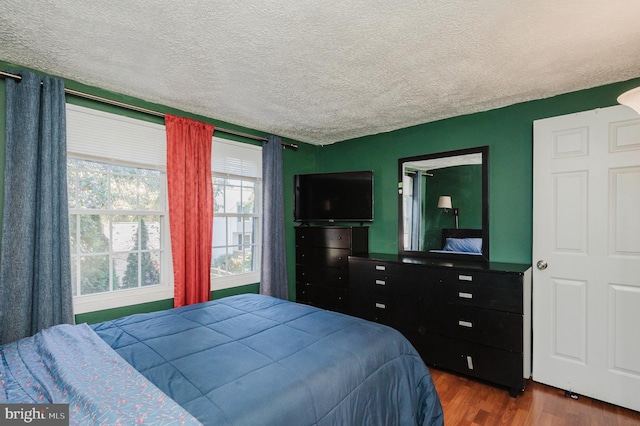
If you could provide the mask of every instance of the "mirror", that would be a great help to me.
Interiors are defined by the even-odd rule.
[[[399,254],[414,255],[442,258],[489,261],[488,181],[488,146],[480,147],[404,158],[398,159],[399,171],[399,200],[398,204],[399,232]]]

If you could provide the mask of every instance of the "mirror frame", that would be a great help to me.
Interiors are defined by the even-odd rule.
[[[489,146],[477,147],[401,158],[398,158],[398,255],[426,257],[440,259],[472,261],[489,262],[489,151]],[[482,157],[482,206],[481,210],[482,214],[482,255],[468,255],[456,253],[434,253],[426,251],[413,251],[404,249],[403,208],[403,193],[402,188],[403,184],[404,170],[403,163],[408,162],[426,160],[470,154],[474,154],[479,152]]]

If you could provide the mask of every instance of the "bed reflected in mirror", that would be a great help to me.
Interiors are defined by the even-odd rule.
[[[489,260],[488,201],[488,146],[468,149],[403,158],[399,159],[399,252],[403,254],[475,260]]]

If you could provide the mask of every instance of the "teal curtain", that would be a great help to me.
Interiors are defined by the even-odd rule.
[[[281,138],[276,136],[269,136],[268,140],[263,146],[262,152],[263,204],[262,249],[261,268],[260,293],[288,300],[288,287],[286,269],[285,222],[283,187],[283,172],[282,145]]]
[[[6,79],[6,131],[4,193],[4,202],[0,264],[0,312],[1,328],[0,343],[7,343],[32,335],[45,328],[62,323],[73,323],[72,290],[71,285],[68,205],[66,171],[66,123],[64,86],[62,80],[50,77],[42,77],[26,71],[12,72],[22,76],[21,80]]]

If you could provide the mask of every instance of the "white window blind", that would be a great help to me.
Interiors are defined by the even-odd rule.
[[[166,170],[166,133],[165,126],[66,103],[67,123],[67,150],[70,154],[74,154],[84,157],[105,159],[117,163],[131,163],[161,170]]]
[[[162,170],[166,170],[166,131],[165,126],[79,106],[66,104],[67,120],[67,149],[69,153],[85,157],[106,159],[116,162],[134,163]],[[250,177],[261,179],[262,173],[262,147],[218,138],[214,136],[212,142],[212,171],[219,174]]]
[[[221,139],[214,136],[212,148],[212,172],[218,174],[234,176],[238,176],[249,177],[261,180],[262,176],[262,147],[248,144]]]

